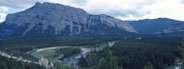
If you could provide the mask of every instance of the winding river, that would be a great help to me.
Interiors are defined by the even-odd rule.
[[[82,56],[86,57],[86,55],[90,53],[92,51],[99,51],[104,49],[106,45],[105,44],[101,44],[99,47],[89,48],[77,46],[60,46],[52,47],[42,48],[32,51],[29,52],[29,54],[30,54],[34,57],[38,59],[41,59],[42,55],[37,54],[37,52],[48,50],[55,49],[70,48],[77,48],[81,49],[81,52],[78,54],[70,57],[63,61],[61,61],[61,64],[69,66],[73,65],[77,65],[78,61],[79,63],[79,58]],[[108,42],[108,46],[111,47],[115,44],[115,41],[111,42]],[[52,62],[54,61],[49,61]]]

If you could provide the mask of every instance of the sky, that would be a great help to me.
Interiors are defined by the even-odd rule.
[[[161,17],[172,18],[170,19],[180,20],[184,21],[184,0],[0,0],[0,22],[3,22],[6,18],[7,14],[15,13],[26,9],[32,6],[37,2],[42,2],[40,3],[46,2],[57,3],[71,6],[84,9],[86,11],[89,13],[94,14],[106,14],[122,20],[133,20],[148,19],[152,19]]]

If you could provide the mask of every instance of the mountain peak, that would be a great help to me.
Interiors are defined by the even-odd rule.
[[[76,11],[81,11],[85,13],[88,13],[82,9],[69,6],[56,3],[52,3],[46,2],[42,3],[38,2],[31,8],[35,8],[38,9],[38,8],[42,10],[43,9],[49,9],[47,10],[51,9],[49,10],[55,10],[59,11],[62,10],[66,10],[67,11],[69,9],[72,9],[73,11],[78,10]],[[69,11],[70,11],[71,10],[69,10]]]
[[[61,6],[63,4],[54,3],[46,2],[40,3],[42,2],[37,2],[36,1],[35,6],[44,5],[60,5]]]
[[[41,3],[40,2],[36,2],[35,5],[41,5]]]
[[[15,36],[59,36],[63,35],[67,36],[78,35],[121,35],[129,33],[136,32],[130,25],[118,19],[116,19],[110,16],[104,15],[95,15],[89,14],[85,11],[79,8],[76,8],[59,4],[46,2],[44,3],[37,3],[32,7],[24,11],[8,15],[6,20],[5,20],[4,24],[5,25],[0,25],[0,37],[3,37],[8,36],[6,37]]]

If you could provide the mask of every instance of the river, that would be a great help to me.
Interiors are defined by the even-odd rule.
[[[95,51],[93,50],[98,51],[103,50],[105,48],[106,44],[101,44],[99,47],[89,48],[84,47],[80,46],[58,46],[52,47],[42,48],[32,51],[29,52],[32,56],[38,59],[41,59],[42,56],[36,53],[38,52],[47,50],[63,48],[80,48],[81,50],[82,51],[78,54],[70,57],[63,61],[61,61],[61,64],[69,66],[73,65],[76,66],[79,61],[79,58],[82,56],[86,57],[88,53],[89,54],[91,51]],[[108,42],[108,46],[111,47],[115,44],[115,41],[111,42]],[[48,62],[52,62],[54,61],[50,61]]]

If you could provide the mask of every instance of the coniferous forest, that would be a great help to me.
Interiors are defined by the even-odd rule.
[[[59,69],[63,68],[70,69],[74,69],[78,68],[83,69],[144,69],[162,69],[171,68],[176,65],[176,61],[181,60],[182,58],[181,45],[182,41],[182,37],[141,37],[141,40],[136,37],[126,37],[128,38],[120,37],[110,37],[112,38],[106,37],[98,37],[94,38],[88,37],[77,37],[69,38],[64,37],[66,38],[61,38],[43,39],[39,39],[39,43],[38,41],[34,41],[34,39],[25,40],[2,40],[0,41],[1,45],[0,50],[12,55],[17,56],[21,56],[26,59],[28,59],[33,61],[37,61],[39,60],[32,56],[31,55],[26,53],[35,49],[47,47],[62,46],[70,45],[71,46],[76,47],[80,45],[83,47],[96,47],[100,46],[97,44],[102,43],[104,43],[106,47],[102,50],[98,51],[93,51],[86,55],[81,57],[78,62],[77,65],[66,66],[61,64],[55,63],[53,65],[57,67],[53,67],[51,68]],[[3,69],[44,69],[44,67],[33,63],[27,63],[15,60],[1,56],[1,60],[0,67]],[[60,52],[60,50],[56,51],[61,54],[64,51],[66,53],[76,49],[72,49],[62,50],[62,48]],[[114,46],[110,47],[109,48],[107,42],[109,42],[110,41],[115,41],[115,42]],[[74,51],[73,54],[80,52],[78,51]],[[76,40],[80,40],[82,42],[76,42]]]
[[[27,63],[19,61],[13,60],[15,59],[8,58],[1,56],[0,57],[0,69],[45,69],[45,68],[39,65],[31,63]]]

